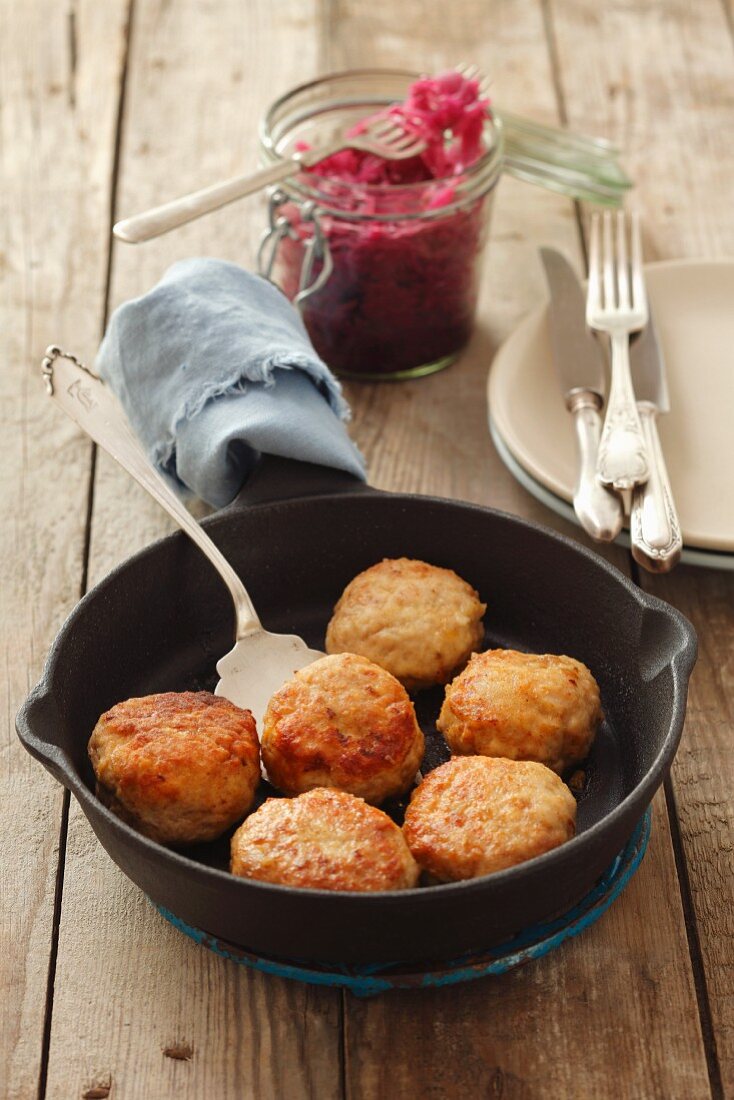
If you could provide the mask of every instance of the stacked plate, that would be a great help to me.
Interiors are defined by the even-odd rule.
[[[683,562],[734,571],[734,285],[734,261],[716,261],[675,261],[646,265],[645,280],[667,369],[671,411],[657,423],[681,523],[684,545]],[[572,416],[567,412],[552,361],[547,320],[547,303],[530,313],[500,349],[491,367],[488,388],[490,430],[500,456],[518,481],[538,499],[559,514],[575,522],[572,500],[578,465]],[[626,533],[618,541],[629,543]]]

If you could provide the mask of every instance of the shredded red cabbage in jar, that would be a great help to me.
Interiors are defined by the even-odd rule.
[[[421,155],[395,162],[351,148],[326,158],[308,170],[321,195],[327,194],[334,212],[319,215],[335,265],[325,285],[304,303],[303,317],[317,351],[337,373],[381,377],[409,371],[452,357],[466,344],[471,332],[478,288],[478,262],[484,242],[488,196],[475,197],[441,215],[440,208],[457,203],[456,182],[484,154],[483,128],[490,115],[489,100],[480,96],[477,82],[452,72],[416,80],[403,103],[380,112],[400,119],[406,129],[420,137],[427,145]],[[281,243],[277,271],[282,288],[292,300],[298,292],[304,245],[313,228],[300,220],[296,206],[283,208],[296,232]],[[364,127],[366,120],[350,131],[356,136]]]

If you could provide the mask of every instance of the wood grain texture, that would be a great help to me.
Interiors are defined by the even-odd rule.
[[[71,809],[47,1095],[62,1100],[109,1087],[115,1100],[136,1100],[140,1097],[215,1098],[333,1096],[339,1094],[340,998],[334,991],[309,989],[250,972],[197,947],[169,926],[107,858],[75,803]],[[195,0],[136,0],[127,77],[117,209],[125,214],[236,171],[256,158],[258,117],[275,93],[294,81],[312,75],[316,61],[316,14],[304,5],[228,2],[205,6]],[[263,200],[255,198],[142,247],[115,245],[110,293],[112,305],[150,289],[171,262],[190,255],[209,254],[250,265],[264,218]],[[91,585],[120,560],[171,528],[167,515],[103,453],[97,464],[89,571]]]
[[[734,72],[729,19],[719,0],[664,5],[644,4],[589,6],[552,0],[551,10],[570,125],[580,127],[601,119],[611,137],[625,147],[625,162],[639,185],[634,200],[643,213],[645,252],[649,259],[734,255],[734,222],[731,211],[731,181],[734,174],[734,144],[731,140]],[[710,1052],[713,1086],[734,1095],[734,859],[732,855],[734,768],[732,751],[734,664],[734,575],[683,567],[664,579],[643,574],[643,587],[680,608],[691,620],[699,633],[700,655],[691,683],[686,731],[671,774],[692,896],[693,943],[699,942],[704,973],[699,984],[704,1015],[709,1015],[714,1037]],[[579,52],[575,47],[581,36],[600,47]],[[733,488],[720,506],[734,510]],[[721,400],[734,400],[734,389]],[[706,370],[704,362],[691,369]]]
[[[734,227],[730,212],[734,144],[725,136],[731,134],[734,99],[732,72],[734,65],[728,26],[720,0],[658,4],[643,0],[622,4],[590,5],[574,0],[548,0],[549,21],[558,51],[560,83],[570,127],[605,133],[624,150],[624,163],[635,182],[634,205],[642,213],[645,257],[649,261],[672,258],[734,255]]]
[[[658,797],[651,850],[626,894],[597,926],[548,958],[505,977],[445,991],[388,995],[366,1003],[252,974],[200,950],[169,927],[108,859],[73,806],[69,830],[47,1090],[51,1097],[376,1097],[703,1097],[711,1096],[665,806]],[[721,137],[731,125],[731,52],[722,3],[590,3],[516,0],[407,0],[398,8],[384,0],[281,0],[136,0],[116,199],[118,217],[242,168],[256,153],[255,123],[267,101],[293,83],[331,68],[374,64],[436,69],[466,58],[490,70],[501,105],[551,122],[557,118],[547,32],[560,62],[555,76],[573,126],[625,139],[638,180],[650,256],[732,253],[731,156]],[[0,610],[7,632],[8,716],[37,673],[49,637],[77,596],[83,550],[89,448],[46,404],[21,371],[54,338],[92,360],[102,315],[111,168],[126,2],[74,3],[69,10],[34,0],[0,8],[8,23],[0,74],[5,200],[23,215],[9,223],[7,256],[0,259],[14,376],[0,375],[10,414],[0,486],[11,521],[0,534],[11,599]],[[503,507],[579,536],[525,493],[506,473],[487,436],[484,391],[489,360],[501,340],[544,293],[536,246],[553,243],[581,266],[574,206],[563,199],[507,179],[498,192],[477,334],[461,362],[441,375],[410,384],[351,385],[355,437],[368,455],[372,481],[381,487],[435,493]],[[730,579],[682,569],[653,588],[694,618],[706,640],[691,692],[691,718],[674,775],[717,1040],[727,1086],[734,1091],[728,1060],[734,1041],[731,993],[731,605]],[[49,945],[60,795],[9,735],[0,768],[0,823],[13,842],[4,847],[0,867],[11,919],[0,965],[0,1081],[12,1097],[35,1095]],[[149,288],[176,257],[210,253],[251,266],[265,208],[256,198],[138,249],[116,247],[110,291],[112,305]],[[164,514],[104,456],[97,465],[91,535],[90,581],[170,527]],[[38,856],[20,867],[15,848]]]
[[[145,898],[110,861],[78,813],[70,824],[64,916],[62,922],[47,1096],[60,1100],[81,1097],[93,1090],[108,1085],[111,1097],[136,1100],[153,1096],[164,1098],[315,1096],[329,1098],[338,1096],[339,1003],[335,994],[252,973],[199,947],[165,922]]]
[[[73,346],[98,339],[104,298],[107,255],[108,199],[126,4],[111,0],[103,13],[91,2],[63,6],[39,0],[31,4],[0,4],[0,218],[3,227],[0,251],[0,311],[2,431],[0,556],[3,587],[0,614],[3,674],[0,691],[3,726],[0,747],[0,877],[3,912],[0,926],[0,1091],[5,1098],[35,1096],[40,1072],[63,790],[24,752],[13,729],[16,710],[39,675],[51,637],[78,598],[82,579],[90,446],[46,398],[38,370],[46,345],[53,342]],[[103,23],[108,49],[98,52]]]
[[[699,636],[699,659],[690,683],[686,729],[672,769],[675,804],[684,848],[695,923],[693,933],[700,947],[705,983],[703,994],[710,1012],[716,1058],[725,1095],[734,1095],[734,847],[734,754],[731,749],[734,720],[734,575],[683,567],[667,578],[645,578],[644,587],[677,607],[691,620]]]
[[[709,1087],[667,818],[661,796],[656,803],[654,843],[638,878],[623,899],[590,934],[519,972],[466,987],[423,993],[395,994],[364,1003],[348,998],[345,1007],[345,1074],[349,1098],[429,1096],[707,1097]],[[552,243],[580,263],[575,211],[569,201],[506,178],[498,192],[481,301],[479,329],[468,352],[447,372],[409,384],[348,387],[356,412],[355,435],[369,458],[372,479],[383,487],[451,495],[503,507],[579,536],[578,530],[552,516],[509,478],[487,437],[484,389],[487,369],[495,349],[527,309],[546,294],[536,253],[539,244]],[[336,68],[378,64],[436,70],[468,57],[492,74],[498,103],[548,122],[555,122],[553,80],[541,8],[521,3],[444,5],[420,2],[402,4],[398,30],[392,5],[373,1],[368,7],[343,0],[330,6],[330,64]],[[627,565],[624,555],[613,550],[618,564]],[[671,899],[661,915],[661,899]]]
[[[345,1018],[347,1096],[352,1100],[374,1100],[382,1096],[440,1098],[480,1097],[522,1100],[551,1097],[578,1100],[600,1097],[691,1100],[710,1096],[691,996],[687,991],[687,948],[678,909],[668,901],[675,886],[669,870],[669,843],[662,795],[655,799],[652,844],[640,869],[623,896],[595,926],[547,956],[513,972],[451,989],[393,993],[367,1002],[348,999]]]

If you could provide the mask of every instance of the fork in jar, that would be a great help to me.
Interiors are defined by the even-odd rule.
[[[425,143],[392,117],[383,115],[364,122],[359,134],[341,133],[329,144],[290,155],[280,163],[249,174],[227,180],[181,197],[119,222],[113,228],[114,236],[128,243],[138,243],[151,239],[244,197],[296,174],[304,167],[311,167],[328,157],[346,148],[358,149],[388,160],[401,160],[416,156],[426,148]]]

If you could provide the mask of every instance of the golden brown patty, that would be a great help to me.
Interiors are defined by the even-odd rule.
[[[120,702],[100,717],[91,736],[88,751],[98,783],[100,797],[123,819],[150,837],[164,844],[184,844],[214,839],[245,815],[251,804],[260,779],[258,739],[252,714],[209,692],[153,694]]]
[[[290,886],[334,890],[370,891],[407,889],[415,885],[420,872],[407,847],[401,831],[386,814],[353,795],[330,789],[318,788],[292,799],[270,798],[240,826],[231,841],[231,870],[236,875]]]
[[[565,656],[526,654],[510,650],[491,650],[472,657],[468,666],[447,688],[437,727],[444,735],[452,751],[457,754],[477,754],[538,761],[559,772],[583,760],[589,751],[602,715],[598,685],[587,667],[575,659]]]
[[[386,559],[361,573],[350,582],[336,605],[326,636],[327,653],[351,652],[363,655],[389,671],[409,690],[446,683],[456,669],[463,665],[471,652],[479,646],[483,636],[482,617],[486,609],[473,588],[453,571],[415,560],[402,558],[392,560]]]
[[[542,854],[569,840],[575,833],[576,803],[570,791],[558,776],[542,764],[479,756],[454,758],[430,773],[413,793],[402,830],[417,863],[441,883],[477,877],[517,864]]]
[[[350,653],[324,657],[302,669],[272,696],[263,721],[262,756],[270,781],[286,794],[295,794],[317,787],[334,787],[359,796],[374,804],[408,789],[423,758],[424,742],[412,705],[403,687],[386,671],[364,658]]]

